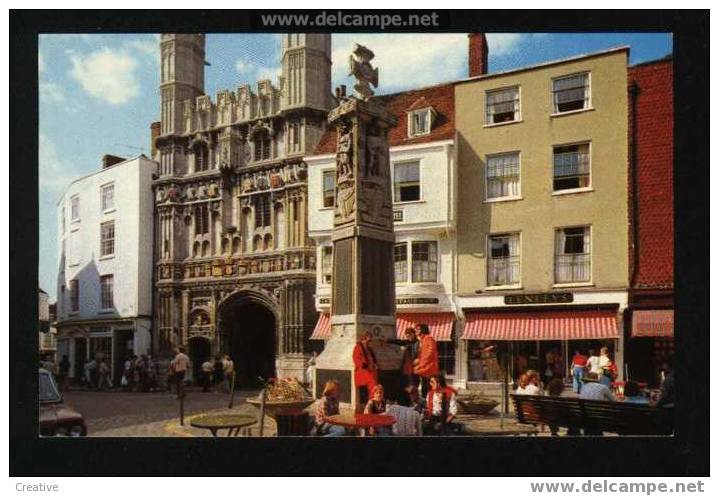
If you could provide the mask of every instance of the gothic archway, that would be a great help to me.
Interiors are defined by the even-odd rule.
[[[231,356],[235,366],[237,387],[257,387],[260,377],[265,379],[276,376],[275,362],[277,357],[278,329],[279,318],[275,304],[270,297],[259,292],[249,291],[239,291],[222,300],[217,310],[220,345],[221,350]]]

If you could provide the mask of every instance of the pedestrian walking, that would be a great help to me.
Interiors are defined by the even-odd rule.
[[[208,392],[210,388],[212,380],[212,374],[214,369],[214,365],[208,356],[208,359],[202,363],[201,367],[202,371],[202,375],[201,379],[203,388],[202,391],[204,392]]]
[[[371,332],[365,332],[362,336],[360,340],[355,346],[353,350],[353,356],[355,385],[358,389],[359,401],[359,406],[366,404],[369,399],[370,392],[372,391],[377,383],[378,375],[378,365],[376,356],[371,346],[372,336]]]
[[[215,356],[213,366],[214,364],[213,375],[213,382],[216,389],[220,387],[223,382],[224,376],[223,368],[224,370],[223,357],[219,354]]]
[[[401,367],[402,379],[402,388],[404,392],[409,392],[413,386],[419,386],[420,382],[419,376],[414,373],[414,364],[419,354],[420,342],[417,337],[416,331],[413,327],[409,327],[405,332],[405,339],[392,339],[386,340],[387,343],[400,345],[403,352],[403,358]],[[410,405],[410,399],[408,394],[401,398],[400,403],[406,406]]]
[[[418,324],[420,344],[418,355],[414,362],[414,373],[420,377],[421,393],[424,397],[427,395],[430,389],[430,379],[440,373],[437,342],[430,334],[429,327],[425,324]]]
[[[110,381],[110,368],[104,359],[100,359],[98,366],[98,380],[97,389],[101,391],[107,386],[111,389],[112,385]]]
[[[93,356],[84,364],[84,375],[85,385],[87,389],[92,389],[97,384],[96,379],[96,374],[97,364]]]
[[[305,382],[310,391],[314,391],[314,374],[316,367],[317,352],[313,352],[307,364]]]
[[[171,362],[171,368],[174,380],[177,385],[177,395],[179,399],[184,392],[184,382],[187,371],[189,369],[190,363],[189,357],[185,353],[185,348],[181,346],[177,348],[175,356]]]
[[[585,372],[587,364],[588,357],[583,354],[581,350],[577,349],[572,360],[571,369],[572,371],[573,387],[574,392],[578,394],[581,392],[582,382]]]
[[[235,374],[235,370],[234,363],[229,355],[225,354],[223,361],[223,375],[225,383],[225,390],[227,393],[231,393],[232,384],[232,380]]]

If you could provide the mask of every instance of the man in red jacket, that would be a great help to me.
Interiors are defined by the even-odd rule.
[[[419,324],[417,327],[419,331],[420,347],[418,357],[414,363],[414,373],[420,376],[421,386],[423,396],[427,394],[429,390],[429,381],[432,376],[439,374],[439,361],[437,344],[435,340],[430,334],[429,327],[425,324]]]
[[[369,393],[377,383],[378,369],[376,357],[370,345],[372,338],[371,333],[366,332],[355,346],[353,352],[355,386],[357,387],[359,395],[359,401],[358,408],[363,408],[369,397]]]

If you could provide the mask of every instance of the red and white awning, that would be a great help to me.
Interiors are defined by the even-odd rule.
[[[405,313],[396,315],[396,327],[398,339],[404,339],[406,330],[410,327],[414,327],[422,323],[428,325],[431,335],[438,341],[450,341],[454,319],[454,314],[450,312],[444,312],[442,313]],[[317,340],[328,340],[331,336],[330,313],[322,313],[319,317],[316,325],[310,339]]]
[[[466,313],[466,322],[462,338],[473,340],[505,340],[512,341],[602,339],[619,338],[616,310],[585,310],[530,312],[523,313],[479,312]]]
[[[673,337],[674,333],[674,310],[635,310],[632,315],[632,337]]]
[[[319,317],[314,330],[310,338],[310,339],[315,340],[328,340],[331,336],[330,313],[321,313]]]
[[[438,341],[451,341],[452,337],[452,328],[454,320],[454,314],[450,312],[443,312],[439,313],[398,313],[396,316],[396,330],[398,339],[405,339],[405,331],[410,327],[415,327],[419,324],[425,324],[429,327],[431,336]]]

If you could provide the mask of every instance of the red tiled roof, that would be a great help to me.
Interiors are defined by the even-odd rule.
[[[455,129],[454,110],[454,87],[453,82],[389,95],[381,95],[377,97],[398,120],[397,126],[392,129],[389,134],[390,146],[398,146],[423,143],[454,138]],[[436,114],[429,134],[414,138],[409,138],[407,134],[408,121],[406,112],[413,109],[426,108],[431,106]],[[332,129],[325,132],[314,151],[316,155],[332,153],[336,151],[336,132]]]

